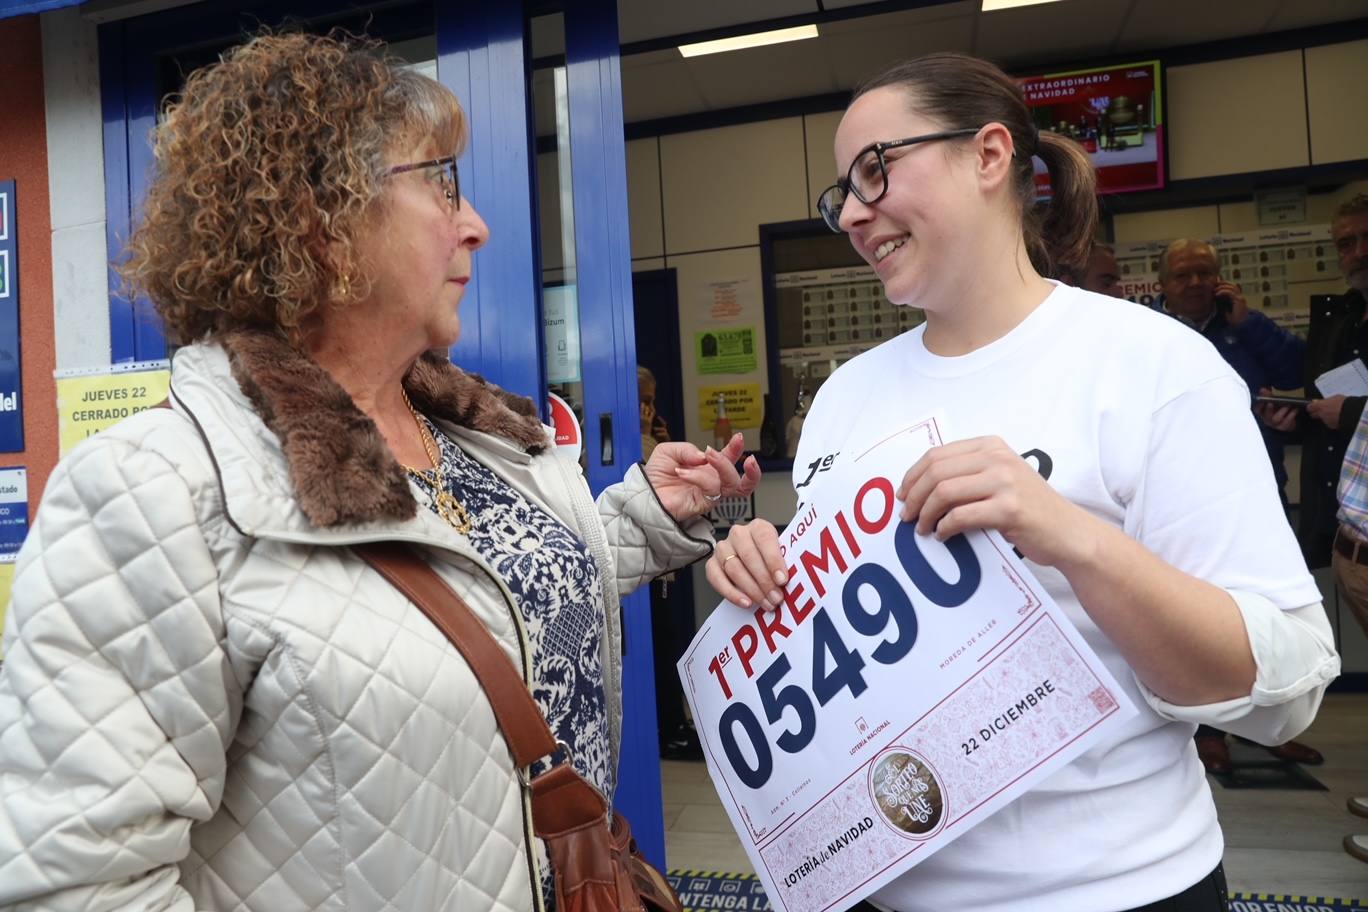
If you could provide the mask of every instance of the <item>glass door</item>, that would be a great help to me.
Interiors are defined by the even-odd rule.
[[[566,0],[564,10],[535,17],[529,22],[534,66],[531,77],[536,144],[545,366],[548,388],[571,406],[582,430],[581,462],[595,494],[618,481],[641,456],[627,198],[615,0]],[[645,587],[622,603],[624,728],[616,805],[630,818],[642,852],[663,867],[665,859],[649,594]]]

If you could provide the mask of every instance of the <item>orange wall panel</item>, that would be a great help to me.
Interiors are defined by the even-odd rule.
[[[18,266],[16,275],[19,292],[25,453],[0,455],[0,466],[26,466],[31,517],[59,453],[54,378],[55,358],[51,228],[41,33],[37,14],[0,20],[0,81],[6,100],[4,123],[0,130],[0,180],[15,179]]]

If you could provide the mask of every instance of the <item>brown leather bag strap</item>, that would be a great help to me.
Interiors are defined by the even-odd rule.
[[[557,751],[557,742],[542,712],[531,695],[521,674],[493,637],[456,592],[410,547],[396,542],[373,542],[353,546],[354,550],[371,566],[422,610],[462,654],[478,679],[492,707],[516,764],[524,767]]]

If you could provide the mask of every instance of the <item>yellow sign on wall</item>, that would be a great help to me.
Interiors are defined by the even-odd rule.
[[[56,382],[59,423],[59,452],[63,456],[84,439],[112,426],[121,420],[157,404],[168,397],[170,376],[168,369],[156,369],[58,378]]]
[[[713,428],[717,417],[717,402],[719,393],[725,397],[725,406],[728,418],[734,430],[760,427],[763,417],[763,394],[759,383],[738,383],[718,386],[704,386],[699,388],[698,412],[700,425],[707,430]]]
[[[0,631],[3,631],[6,615],[10,600],[15,567],[14,554],[0,555]],[[3,659],[3,652],[0,651],[0,659]],[[0,643],[1,651],[4,644]]]

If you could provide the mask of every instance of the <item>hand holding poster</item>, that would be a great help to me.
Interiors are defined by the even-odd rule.
[[[715,611],[678,664],[712,776],[729,815],[776,910],[843,909],[920,862],[1081,753],[1136,712],[1102,664],[1000,536],[980,531],[939,542],[898,519],[894,493],[903,473],[928,448],[941,443],[939,419],[917,422],[836,468],[780,538],[790,575],[781,609],[747,611],[725,602]]]

